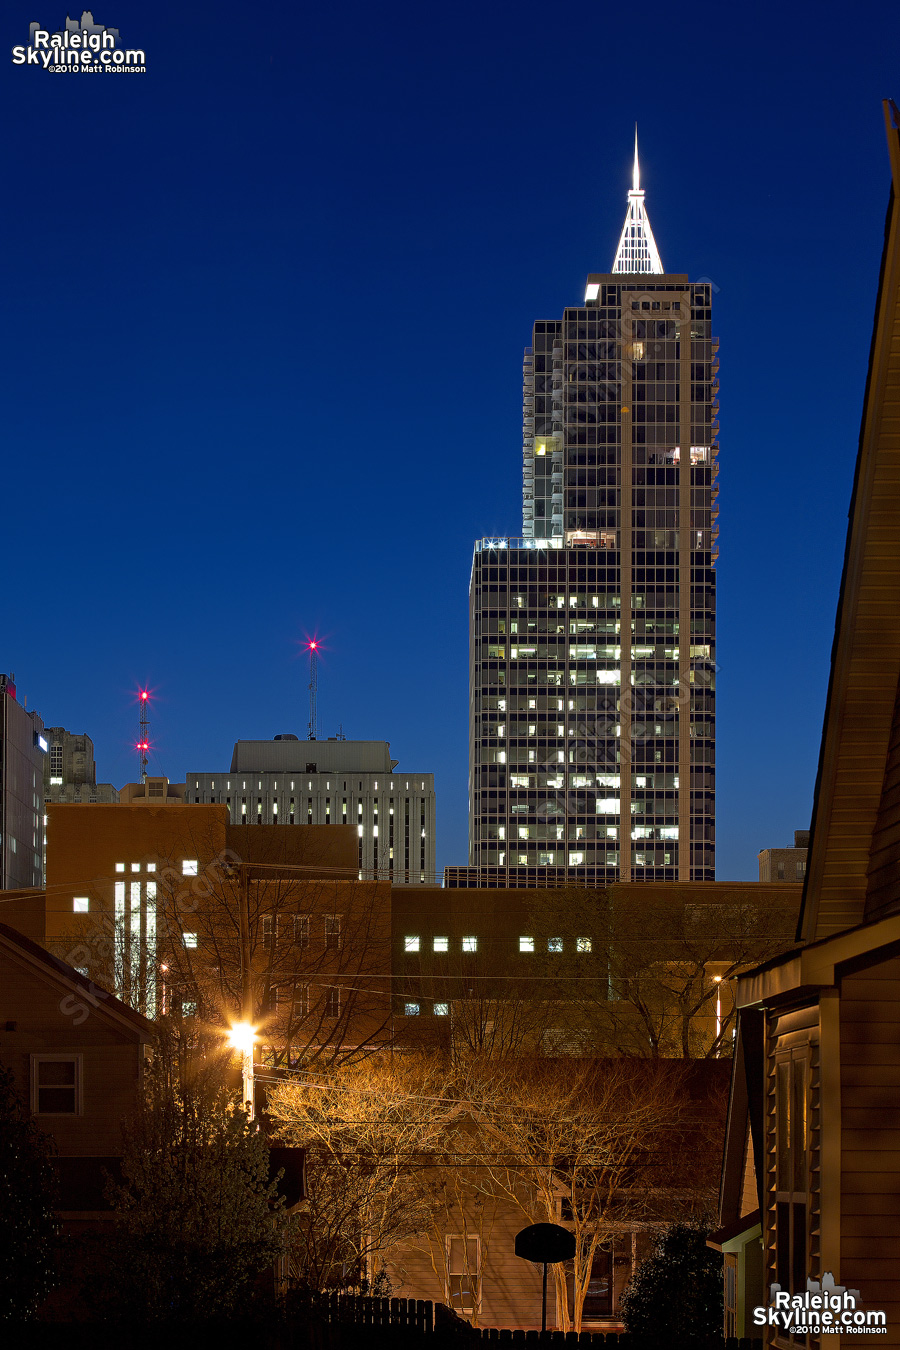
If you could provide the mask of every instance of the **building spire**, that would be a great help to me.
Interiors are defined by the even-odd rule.
[[[632,190],[628,194],[628,206],[624,224],[612,270],[613,273],[639,274],[643,273],[660,274],[664,271],[644,204],[644,193],[640,187],[637,125],[636,124]]]

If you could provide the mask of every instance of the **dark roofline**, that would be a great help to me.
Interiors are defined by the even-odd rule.
[[[61,977],[82,991],[92,1006],[103,1009],[131,1023],[147,1038],[155,1037],[155,1028],[151,1022],[112,994],[86,977],[17,930],[0,922],[0,936],[32,958],[57,977]]]
[[[845,596],[851,557],[851,547],[855,542],[853,527],[855,508],[860,486],[864,439],[867,428],[867,415],[879,329],[878,321],[883,300],[885,276],[888,262],[888,247],[895,203],[894,185],[892,176],[884,230],[884,241],[881,259],[860,424],[859,440],[850,502],[848,510],[848,526],[832,646],[829,677],[810,825],[807,865],[796,932],[796,941],[802,942],[807,918],[812,916],[808,905],[810,880],[815,868],[817,853],[817,840],[816,835],[822,785],[824,780],[826,747],[830,748],[827,735],[833,712],[839,640],[841,636]]]

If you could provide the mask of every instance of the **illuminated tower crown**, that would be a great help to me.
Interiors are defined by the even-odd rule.
[[[638,153],[637,128],[635,128],[635,146],[633,176],[633,187],[628,194],[628,207],[624,224],[612,270],[613,273],[634,274],[648,273],[661,275],[664,271],[644,204],[644,191],[640,189],[640,175]]]

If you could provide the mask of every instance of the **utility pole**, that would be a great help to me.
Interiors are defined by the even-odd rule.
[[[232,1029],[232,1041],[242,1054],[242,1088],[243,1100],[247,1106],[250,1120],[255,1118],[254,1050],[255,1038],[255,1029],[253,1025],[253,1009],[249,909],[250,865],[246,863],[238,863],[237,867],[239,882],[239,923],[241,978],[241,1022],[238,1027]]]

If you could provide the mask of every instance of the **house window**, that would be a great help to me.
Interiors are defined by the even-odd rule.
[[[420,1004],[417,1002],[406,1002],[404,1005],[404,1012],[406,1016],[418,1016],[420,1012]]]
[[[296,1019],[301,1020],[309,1016],[309,987],[308,983],[294,985],[293,998],[293,1014]]]
[[[81,1055],[66,1055],[36,1054],[31,1057],[31,1094],[33,1115],[80,1115],[82,1111],[81,1093],[82,1059]]]
[[[449,946],[449,939],[443,936],[433,937],[433,951],[439,953],[448,952]]]
[[[337,915],[325,916],[325,943],[326,949],[335,950],[340,947],[341,939],[341,916]]]
[[[340,1014],[340,992],[339,988],[331,986],[327,991],[326,1006],[326,1017],[331,1018],[337,1018]]]
[[[534,938],[529,936],[519,936],[519,949],[520,953],[534,953]]]
[[[263,945],[270,950],[277,941],[278,933],[278,916],[266,915],[263,918]]]
[[[196,1001],[181,1000],[181,1013],[183,1017],[192,1017],[197,1015],[197,1005]]]
[[[576,940],[576,950],[580,953],[590,953],[592,950],[592,939],[589,937],[578,937]]]
[[[404,939],[404,950],[409,953],[415,953],[420,951],[420,940],[418,936],[406,936]]]
[[[613,1312],[612,1299],[612,1277],[613,1251],[601,1249],[595,1252],[592,1262],[590,1275],[582,1309],[583,1320],[589,1322],[611,1317]],[[574,1316],[573,1277],[569,1274],[567,1281],[570,1316]]]
[[[447,1272],[447,1303],[456,1312],[465,1315],[477,1313],[480,1305],[480,1238],[449,1234],[446,1238]]]
[[[548,938],[547,945],[548,952],[553,953],[560,953],[563,949],[563,939],[559,937]]]
[[[473,953],[477,951],[477,936],[464,936],[462,939],[462,950],[465,952],[471,952]]]
[[[775,1162],[776,1278],[782,1289],[797,1292],[805,1291],[808,1272],[807,1211],[807,1162],[809,1143],[809,1065],[806,1046],[776,1056],[775,1073],[775,1101],[776,1155]]]
[[[194,949],[198,947],[198,936],[196,932],[184,932],[183,939],[185,948]]]
[[[309,947],[309,916],[304,916],[296,915],[293,920],[294,938],[295,944],[302,949]]]
[[[435,1016],[449,1016],[449,1003],[443,1002],[435,1002],[433,1006],[433,1012]]]
[[[198,860],[184,860],[182,863],[182,872],[184,876],[194,876],[198,875]]]
[[[85,914],[89,912],[89,901],[88,897],[73,897],[73,912],[76,913]]]

